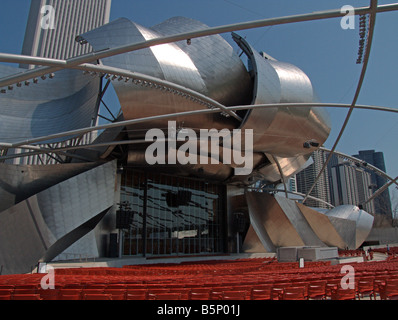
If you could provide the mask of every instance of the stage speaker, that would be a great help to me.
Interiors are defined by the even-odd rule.
[[[116,228],[119,229],[129,229],[133,221],[133,212],[131,211],[120,210],[116,211]]]
[[[118,236],[116,233],[112,233],[110,234],[109,243],[109,257],[112,258],[117,258],[118,256]]]

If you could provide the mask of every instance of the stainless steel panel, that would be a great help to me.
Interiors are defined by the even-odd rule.
[[[254,79],[254,88],[248,71],[228,43],[218,35],[193,39],[190,43],[184,41],[147,48],[103,59],[105,65],[135,71],[187,87],[226,105],[290,102],[314,102],[313,91],[311,83],[307,76],[297,67],[271,59],[264,58],[242,39],[237,42],[246,50],[250,60],[251,74]],[[322,109],[312,108],[273,108],[269,109],[257,109],[239,114],[246,117],[241,125],[234,119],[222,117],[218,114],[174,118],[180,128],[205,129],[218,129],[227,128],[254,129],[254,151],[263,162],[255,163],[256,168],[250,177],[233,177],[232,182],[251,184],[255,178],[274,182],[280,180],[280,173],[273,159],[274,155],[282,165],[283,176],[288,177],[297,172],[306,161],[313,150],[303,148],[303,142],[313,139],[322,144],[328,136],[330,129],[327,117]],[[184,111],[203,109],[203,105],[167,90],[148,83],[129,81],[118,81],[114,79],[113,84],[118,95],[125,120]],[[207,28],[200,22],[182,17],[174,17],[151,28],[144,27],[125,19],[119,19],[82,35],[97,51],[107,48],[111,48],[186,31]],[[167,128],[167,121],[160,120],[140,124],[127,128],[130,139],[142,137],[149,128]],[[208,172],[224,180],[227,169],[220,177],[218,168],[205,167],[198,170]],[[128,155],[133,163],[135,158],[142,158],[142,154],[135,155],[132,149]],[[270,153],[268,159],[260,155],[264,153]]]
[[[116,89],[121,102],[124,118],[127,120],[180,112],[187,112],[197,110],[202,110],[208,108],[199,103],[188,99],[175,93],[154,88],[144,87],[140,84],[128,83],[124,83],[113,84],[119,89]],[[224,128],[231,129],[236,128],[236,120],[231,118],[226,118],[217,113],[213,114],[204,114],[192,116],[178,117],[169,120],[176,121],[178,127],[184,128],[191,128],[198,131],[200,129],[210,129],[214,128],[219,130]],[[156,120],[134,125],[127,128],[128,132],[130,138],[140,138],[144,137],[147,130],[151,128],[167,128],[168,120]]]
[[[314,150],[303,149],[303,142],[310,140],[315,140],[321,145],[325,142],[330,132],[330,121],[326,111],[320,108],[296,108],[281,107],[277,108],[256,109],[248,112],[241,129],[253,129],[255,138],[254,143],[254,150],[272,154],[279,157],[293,157],[308,154]],[[234,39],[238,43],[248,56],[254,77],[254,95],[252,104],[282,103],[297,102],[295,103],[315,102],[312,85],[307,75],[297,67],[287,63],[265,58],[257,52],[241,37],[234,35]]]
[[[344,241],[345,245],[344,249],[357,249],[356,242],[356,226],[355,222],[348,220],[340,218],[334,217],[328,217],[329,220],[340,236]]]
[[[214,35],[193,39],[189,44],[185,41],[181,41],[176,43],[192,60],[201,76],[206,86],[206,95],[226,106],[241,105],[245,105],[250,103],[252,94],[252,86],[250,77],[246,69],[238,55],[234,52],[233,48],[219,35]],[[164,36],[208,28],[208,26],[196,20],[184,17],[174,17],[150,28]]]
[[[366,239],[370,232],[373,222],[373,217],[367,213],[354,206],[340,206],[323,213],[292,200],[283,197],[275,196],[265,193],[248,192],[246,196],[251,223],[251,227],[246,238],[244,247],[251,251],[259,249],[269,251],[272,243],[275,247],[304,246],[311,246],[322,247],[326,246],[337,247],[344,249],[357,249]],[[260,249],[260,241],[264,248]],[[255,232],[257,236],[252,233]]]
[[[357,248],[365,241],[371,230],[374,222],[374,217],[365,211],[360,209],[356,206],[350,205],[343,205],[332,209],[325,214],[329,217],[334,217],[354,221],[356,224],[355,247]]]
[[[26,199],[54,185],[83,172],[98,166],[98,164],[94,163],[45,165],[12,165],[1,163],[0,166],[0,212],[5,210]]]
[[[0,265],[4,265],[4,273],[22,273],[30,271],[31,266],[33,266],[50,251],[53,257],[66,248],[58,240],[63,239],[65,245],[69,244],[68,236],[74,237],[73,231],[79,228],[85,223],[113,205],[116,173],[116,161],[112,161],[78,175],[38,193],[10,208],[0,213],[0,240],[2,247],[0,254]],[[98,255],[98,248],[93,248],[93,252],[82,252],[92,256]],[[80,251],[84,250],[83,246]]]
[[[305,155],[301,156],[287,158],[275,157],[279,164],[284,177],[286,182],[288,178],[302,170],[305,165],[310,157],[310,155]],[[282,178],[278,169],[278,167],[275,161],[271,155],[266,155],[271,163],[271,164],[260,169],[259,168],[259,173],[263,176],[265,181],[272,182],[277,181]]]
[[[196,91],[214,99],[211,92],[228,96],[220,101],[233,101],[244,90],[246,95],[250,93],[250,79],[241,61],[233,52],[232,48],[220,37],[214,36],[210,44],[208,39],[195,42],[193,49],[189,54],[183,50],[187,48],[173,43],[144,49],[104,59],[103,64],[110,66],[130,70],[148,75],[177,84]],[[207,107],[197,102],[164,89],[149,84],[120,81],[112,81],[121,104],[125,119],[132,119],[170,113],[187,111],[200,110]],[[115,47],[128,43],[143,41],[160,36],[159,27],[155,30],[141,26],[125,19],[119,19],[111,23],[82,35],[96,50]],[[175,118],[179,125],[195,129],[204,128],[236,128],[236,121],[223,117],[218,114],[192,116]],[[155,127],[160,128],[167,128],[167,121],[154,121],[129,128],[130,137],[142,136],[145,130]],[[186,20],[178,20],[175,28],[185,28]],[[204,51],[198,51],[197,44],[205,45],[208,50]],[[229,85],[225,90],[218,90],[220,84]],[[216,88],[211,86],[215,83],[219,83]],[[221,63],[220,57],[225,57]],[[229,66],[224,70],[222,66]],[[228,94],[233,96],[229,99]],[[205,81],[210,81],[208,85]]]
[[[272,244],[272,241],[268,240],[268,242],[261,241],[258,235],[253,226],[254,222],[250,225],[250,226],[245,237],[244,242],[242,248],[243,252],[248,253],[262,253],[273,252],[276,250],[275,249]],[[268,247],[268,250],[264,249]],[[267,237],[262,237],[263,239]]]
[[[307,221],[302,213],[297,206],[297,202],[293,200],[278,196],[273,196],[282,210],[286,216],[295,228],[297,232],[300,236],[305,245],[312,246],[317,246],[322,247],[326,246],[320,239],[317,235],[313,230],[310,225]]]
[[[1,226],[0,233],[0,241],[2,245],[0,253],[0,265],[3,266],[3,274],[24,273],[30,272],[37,263],[40,258],[56,239],[52,235],[38,209],[36,198],[34,196],[14,206],[7,210],[0,213],[0,222]]]
[[[100,88],[100,80],[98,77],[84,76],[81,71],[71,70],[63,70],[55,73],[53,80],[48,77],[45,81],[40,78],[36,84],[31,81],[29,85],[14,86],[12,90],[7,90],[5,94],[0,94],[0,135],[2,142],[16,142],[27,139],[44,136],[90,126],[97,115],[97,101]],[[1,65],[0,68],[0,77],[24,71],[25,70]],[[57,142],[69,139],[70,137],[66,137],[46,142]]]
[[[229,183],[238,184],[250,185],[259,180],[271,184],[281,180],[282,178],[278,167],[271,154],[263,154],[269,160],[263,160],[261,164],[257,161],[254,161],[254,169],[251,175],[245,176],[235,176],[231,177],[228,181]],[[288,158],[274,157],[279,162],[285,181],[291,176],[297,173],[303,169],[311,155],[305,155],[301,156]],[[260,154],[254,154],[256,160]]]
[[[317,235],[323,242],[329,246],[335,246],[341,249],[345,249],[348,247],[347,243],[343,239],[337,231],[334,226],[326,215],[310,208],[300,203],[296,203],[298,207],[307,220],[311,227]],[[355,224],[350,221],[345,221],[344,219],[345,228],[349,230],[351,234],[355,233]]]
[[[263,235],[267,234],[275,247],[288,246],[300,246],[309,245],[304,242],[293,223],[286,215],[276,199],[273,196],[266,193],[262,193],[248,192],[246,195],[250,218],[254,223],[252,225],[258,236],[263,242],[264,238]]]

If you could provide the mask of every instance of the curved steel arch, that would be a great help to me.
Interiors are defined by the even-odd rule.
[[[47,66],[38,68],[33,70],[0,79],[0,87],[5,87],[23,81],[27,80],[57,71],[66,68],[70,68],[81,64],[99,60],[108,57],[157,45],[192,39],[211,35],[236,31],[276,25],[309,21],[334,18],[345,16],[345,12],[341,12],[341,9],[337,9],[305,14],[259,20],[208,28],[198,31],[182,33],[176,35],[161,37],[138,43],[129,44],[116,48],[103,50],[87,54],[58,62],[51,63],[43,61],[43,66],[46,62]],[[387,4],[389,5],[376,6],[375,8],[369,7],[354,8],[354,15],[360,15],[367,14],[371,12],[385,12],[398,10],[398,4]],[[11,63],[11,60],[6,61]]]
[[[149,82],[167,87],[193,96],[210,108],[219,108],[226,113],[245,109],[275,107],[277,104],[257,104],[249,106],[241,106],[227,107],[208,97],[200,93],[193,90],[168,81],[164,80],[140,73],[118,68],[86,63],[71,68],[78,69],[83,71],[97,73],[106,75],[107,74],[113,75],[121,77],[131,78],[132,82],[135,79]],[[27,60],[25,60],[25,56],[12,54],[4,54],[0,53],[0,61],[9,61],[1,57],[12,56],[11,61],[17,63],[25,63],[29,62],[30,64],[39,65],[46,61],[55,63],[65,61],[55,59],[35,57],[31,57]],[[276,106],[284,107],[328,107],[343,108],[352,107],[352,105],[333,103],[280,103]],[[393,112],[398,113],[398,109],[377,106],[361,105],[355,105],[354,108]],[[243,120],[235,115],[235,116],[233,116],[239,120]]]
[[[347,155],[343,153],[334,151],[334,152],[326,148],[322,147],[319,149],[325,152],[329,152],[348,159],[349,160],[353,162],[361,164],[362,166],[368,168],[369,169],[380,175],[387,180],[391,180],[385,184],[373,193],[369,198],[358,204],[359,206],[363,206],[365,205],[376,198],[380,195],[389,187],[393,184],[396,184],[398,187],[398,177],[394,178],[390,177],[387,173],[372,165],[360,159]]]
[[[372,165],[362,160],[346,154],[337,151],[333,151],[333,153],[337,155],[348,159],[356,163],[358,163],[364,166],[365,168],[365,162],[366,164],[366,168],[370,169],[370,170],[374,171],[388,180],[392,181],[396,180],[388,175],[387,173]],[[322,147],[319,148],[319,149],[326,152],[332,152],[332,150]],[[398,182],[392,182],[395,183],[398,187]]]
[[[31,149],[30,144],[39,142],[59,137],[89,133],[89,132],[125,126],[148,121],[159,118],[164,119],[172,118],[176,116],[192,116],[203,113],[213,113],[222,111],[218,108],[213,109],[208,109],[185,112],[175,113],[138,119],[128,120],[90,127],[75,130],[66,132],[63,132],[49,136],[41,137],[18,142],[19,143],[10,143],[0,142],[0,148],[20,148]],[[269,104],[245,106],[227,107],[232,110],[239,110],[257,108],[270,108],[282,106],[285,107],[297,107],[301,108],[306,107],[319,107],[342,108],[350,108],[350,105],[346,104],[320,103],[283,103],[281,104]],[[353,108],[357,108],[367,110],[375,110],[387,112],[398,113],[398,109],[385,107],[361,105],[357,105]],[[87,148],[93,147],[102,146],[105,144],[98,145],[96,144],[91,144],[89,145],[80,145]],[[120,141],[105,143],[109,145],[122,143]],[[62,148],[58,149],[50,149],[53,151],[62,150],[63,152],[66,148]],[[67,149],[70,150],[80,148],[75,146]],[[18,157],[16,154],[13,158]],[[0,156],[0,160],[4,159]],[[45,150],[44,153],[49,151]]]
[[[187,95],[187,98],[195,98],[197,102],[206,106],[209,108],[217,108],[221,109],[222,113],[231,116],[240,121],[243,119],[237,115],[222,104],[198,92],[188,88],[166,80],[164,80],[140,73],[118,68],[101,65],[95,65],[87,63],[71,68],[73,69],[78,69],[87,72],[99,73],[99,75],[104,75],[108,74],[112,76],[126,77],[132,81],[136,80],[141,81],[147,81],[147,85],[155,85],[162,86],[161,89],[167,88],[167,90],[176,90],[172,93],[182,94],[180,93]],[[32,57],[29,61],[31,64],[39,65],[44,61],[61,62],[65,60],[60,60],[45,58],[38,58]],[[13,62],[23,63],[27,63],[23,55],[13,55]],[[1,58],[2,54],[0,54],[0,62]]]

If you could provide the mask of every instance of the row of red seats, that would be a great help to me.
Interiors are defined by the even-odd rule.
[[[274,260],[262,261],[257,259],[253,260],[235,262],[227,261],[214,263],[214,272],[211,277],[208,276],[211,271],[211,263],[202,264],[166,265],[168,272],[160,274],[155,272],[161,270],[161,265],[145,265],[122,268],[58,269],[55,274],[56,290],[41,290],[39,286],[43,274],[0,276],[0,290],[9,290],[0,295],[10,298],[19,298],[19,294],[27,294],[38,295],[42,300],[46,294],[58,292],[57,299],[62,299],[61,290],[80,290],[79,299],[86,299],[87,294],[94,294],[111,295],[112,300],[117,298],[107,291],[116,289],[123,290],[123,300],[134,297],[132,290],[140,290],[145,292],[145,299],[159,299],[159,294],[172,294],[180,299],[192,299],[193,290],[201,289],[209,291],[208,299],[225,299],[232,298],[232,292],[240,292],[241,299],[264,299],[272,297],[274,299],[286,299],[315,298],[307,293],[313,290],[318,291],[320,298],[337,299],[350,297],[347,290],[339,294],[340,281],[344,275],[340,273],[341,265],[333,265],[324,262],[306,263],[305,268],[299,268],[297,263],[279,263]],[[355,281],[354,297],[359,298],[365,294],[371,297],[377,297],[391,299],[395,297],[395,286],[391,283],[387,283],[398,276],[398,259],[391,259],[386,261],[359,263],[355,264]],[[29,284],[36,285],[33,292],[21,291],[23,285]],[[189,273],[190,269],[203,271]],[[152,292],[160,289],[164,291],[159,293]],[[11,287],[2,289],[1,285]],[[321,286],[319,280],[326,285]],[[206,268],[199,267],[206,264]],[[218,291],[218,295],[213,294]]]
[[[13,289],[0,286],[0,300],[92,300],[184,300],[295,300],[318,299],[359,299],[365,296],[375,299],[378,294],[381,299],[398,299],[398,279],[388,279],[376,286],[374,279],[359,280],[354,290],[341,289],[339,278],[327,281],[297,282],[282,282],[262,285],[230,286],[223,285],[219,286],[190,288],[186,287],[175,287],[159,284],[153,287],[137,288],[121,285],[94,285],[85,288],[71,287],[44,290],[40,288]]]

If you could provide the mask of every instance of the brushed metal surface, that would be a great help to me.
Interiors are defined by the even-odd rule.
[[[320,239],[326,244],[331,247],[335,246],[341,249],[344,249],[348,247],[347,243],[342,238],[328,217],[324,214],[308,207],[300,203],[296,203],[298,207],[307,220],[311,227]],[[353,233],[355,228],[355,224],[350,221],[344,221],[346,229],[349,229],[351,234]]]
[[[256,222],[252,222],[250,226],[245,237],[242,247],[243,252],[248,253],[260,253],[275,252],[276,249],[273,247],[272,242],[270,239],[264,244],[264,240],[262,242],[260,239],[257,232],[255,230],[253,226]],[[263,235],[262,239],[268,239],[270,237],[264,236]],[[268,247],[268,250],[264,249]]]
[[[59,254],[70,244],[68,236],[75,238],[73,231],[78,229],[85,223],[113,205],[114,201],[114,192],[116,172],[116,162],[112,161],[82,173],[36,194],[8,209],[0,213],[0,223],[2,227],[0,231],[0,240],[2,247],[0,254],[0,265],[4,265],[3,274],[30,272],[31,268],[51,250],[51,257]],[[98,248],[91,248],[95,251],[85,253],[91,256],[98,256]],[[63,238],[64,244],[57,242]],[[57,243],[57,248],[52,247]],[[93,232],[90,237],[94,237]]]
[[[68,164],[44,165],[12,165],[0,163],[0,212],[1,212],[26,199],[54,185],[85,171],[93,168],[99,164],[95,163]]]
[[[356,206],[352,205],[341,205],[330,210],[325,214],[329,217],[341,218],[342,219],[354,221],[356,225],[355,244],[356,249],[365,241],[371,230],[374,222],[374,217],[365,211],[360,209]]]
[[[0,135],[2,142],[15,142],[24,140],[91,126],[97,115],[97,100],[100,88],[100,81],[99,77],[84,76],[81,71],[71,70],[63,70],[54,73],[55,77],[51,80],[48,76],[46,80],[39,78],[36,84],[31,81],[28,87],[23,84],[19,87],[15,86],[4,94],[0,94]],[[23,69],[0,65],[0,77],[24,71]],[[57,142],[66,140],[72,137],[59,138],[46,142]]]
[[[275,247],[288,246],[302,246],[306,245],[293,223],[285,213],[273,196],[266,193],[247,192],[246,197],[251,221],[254,221],[253,227],[262,243],[268,242],[264,236],[267,234]]]
[[[218,36],[211,36],[201,40],[197,39],[192,46],[188,46],[189,54],[184,51],[188,48],[178,44],[166,44],[131,52],[104,59],[102,64],[138,72],[175,83],[196,91],[218,101],[225,102],[241,102],[242,98],[250,94],[250,78],[242,63],[225,40]],[[177,95],[167,90],[160,90],[153,86],[142,83],[137,83],[121,81],[112,81],[120,101],[125,119],[132,119],[176,112],[199,110],[207,107],[185,97]],[[148,40],[160,36],[161,25],[157,26],[156,30],[144,27],[125,19],[119,19],[106,25],[82,35],[96,50],[120,46],[124,44]],[[176,118],[179,125],[195,129],[204,128],[236,128],[236,122],[232,119],[226,119],[218,114]],[[131,137],[140,136],[140,130],[145,130],[152,127],[163,128],[167,127],[167,121],[152,121],[152,122],[135,126],[128,131]],[[175,19],[174,30],[184,29],[190,20],[182,19]],[[164,33],[171,32],[170,23],[166,23]],[[199,28],[203,25],[197,22],[189,27]],[[222,91],[219,86],[227,86]],[[239,100],[235,101],[237,96],[239,96]],[[221,92],[223,97],[219,98]],[[227,96],[232,94],[232,98]]]
[[[252,94],[252,86],[250,77],[240,58],[225,39],[219,35],[215,35],[193,39],[188,45],[187,41],[180,41],[176,43],[192,60],[201,76],[206,86],[206,95],[226,106],[245,105],[250,103]],[[164,36],[208,28],[208,26],[197,20],[179,16],[180,17],[173,17],[151,28]]]
[[[297,202],[293,200],[278,196],[275,195],[274,197],[280,207],[286,216],[295,228],[300,237],[305,245],[312,246],[317,246],[322,247],[326,246],[320,239],[313,230],[304,216],[297,206]]]
[[[323,247],[327,246],[332,247],[337,247],[341,249],[357,249],[365,241],[371,230],[373,222],[373,216],[354,206],[341,206],[328,210],[318,210],[306,206],[293,200],[265,193],[249,192],[246,195],[247,205],[250,217],[251,227],[248,232],[244,242],[244,248],[251,252],[255,252],[252,250],[270,251],[272,247],[307,246]]]
[[[255,109],[248,112],[245,119],[240,128],[243,129],[250,128],[254,129],[254,150],[272,154],[279,157],[291,157],[308,154],[310,149],[303,149],[303,142],[314,139],[321,145],[326,141],[330,132],[330,120],[325,110],[320,108],[296,108],[280,107],[278,108]],[[266,58],[258,53],[246,40],[234,34],[234,39],[237,43],[248,56],[254,79],[254,94],[251,104],[284,103],[311,103],[315,101],[312,84],[307,75],[297,67],[290,64]]]
[[[264,155],[265,159],[254,161],[254,168],[253,172],[249,175],[245,176],[232,176],[229,180],[228,178],[228,183],[235,184],[250,185],[257,181],[262,181],[267,184],[272,184],[276,182],[280,181],[284,178],[286,182],[289,177],[297,173],[303,169],[307,163],[307,162],[311,155],[306,155],[288,158],[279,157],[275,157],[279,163],[283,174],[282,178],[277,165],[271,154],[254,153],[254,159],[261,159],[260,155]]]
[[[303,71],[292,65],[274,60],[265,55],[261,55],[244,40],[235,34],[233,36],[249,57],[249,72],[228,43],[219,35],[197,38],[189,42],[183,41],[155,46],[102,59],[103,65],[134,71],[186,87],[226,105],[277,103],[282,102],[314,102],[313,86]],[[240,113],[244,118],[243,123],[239,124],[236,119],[226,118],[218,114],[180,117],[174,118],[179,128],[206,129],[242,129],[242,133],[247,129],[254,129],[254,150],[257,158],[264,158],[260,163],[255,162],[255,169],[250,176],[236,177],[227,174],[229,167],[224,165],[220,175],[220,167],[198,166],[181,168],[181,173],[200,171],[221,179],[232,178],[229,182],[236,183],[251,184],[255,178],[273,182],[280,180],[280,172],[272,159],[276,158],[281,164],[283,176],[287,178],[298,171],[305,163],[313,150],[303,148],[304,142],[312,139],[321,144],[326,140],[330,131],[329,119],[322,108],[284,108],[257,109]],[[113,79],[113,83],[123,110],[124,119],[133,119],[177,112],[198,110],[205,107],[196,101],[157,87],[150,83]],[[159,37],[173,35],[183,32],[203,29],[208,26],[198,21],[183,17],[174,17],[150,28],[144,27],[127,19],[119,19],[82,35],[97,51],[145,41]],[[142,138],[149,128],[167,129],[167,121],[159,120],[139,124],[126,128],[130,139]],[[142,151],[130,147],[129,156],[132,164],[142,159]],[[176,168],[169,167],[174,173]]]

